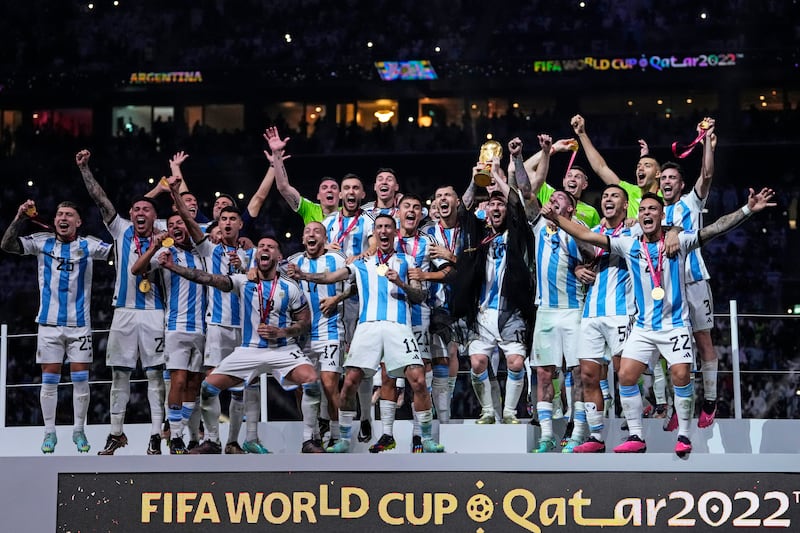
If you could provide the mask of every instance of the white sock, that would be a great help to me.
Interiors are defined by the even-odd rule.
[[[629,428],[629,434],[637,436],[641,439],[643,435],[643,428],[642,415],[643,403],[641,394],[638,385],[634,385],[628,386],[620,385],[620,396],[622,409]]]
[[[260,416],[260,387],[256,385],[246,387],[244,393],[245,414],[246,436],[246,441],[258,440],[258,427]]]
[[[216,387],[204,381],[201,387],[201,402],[202,416],[205,427],[205,439],[214,442],[219,442],[219,419],[221,411],[219,396],[220,390]]]
[[[437,365],[433,367],[433,378],[431,387],[432,397],[440,425],[449,423],[450,417],[450,393],[448,385],[448,374],[449,368],[445,365]]]
[[[163,373],[161,369],[146,369],[146,374],[148,382],[147,394],[151,418],[151,435],[160,435],[165,415],[164,409],[165,393],[165,387],[163,377]]]
[[[678,420],[678,435],[689,437],[694,405],[694,397],[693,382],[690,381],[687,385],[681,387],[673,386],[674,392],[673,404]]]
[[[339,422],[341,434],[341,440],[351,442],[353,421],[356,415],[356,411],[347,411],[339,410]]]
[[[393,436],[393,426],[396,415],[396,402],[389,400],[380,399],[379,404],[381,421],[383,428],[382,433],[388,435]]]
[[[302,385],[303,393],[301,403],[301,411],[303,419],[303,441],[312,440],[318,433],[318,420],[320,411],[321,399],[321,391],[318,383],[310,383]]]
[[[719,362],[717,358],[709,361],[703,361],[701,366],[703,383],[703,394],[705,400],[715,401],[717,398],[717,385],[718,363]]]
[[[112,381],[110,393],[110,409],[111,435],[121,435],[123,431],[123,424],[128,402],[130,397],[130,370],[112,369]]]
[[[537,415],[541,431],[541,440],[553,439],[552,413],[553,409],[553,402],[538,401],[537,404]]]
[[[75,432],[84,430],[88,411],[90,392],[88,380],[88,370],[84,371],[79,371],[71,372],[71,378],[73,386],[73,404],[74,420],[73,431]]]
[[[230,388],[231,394],[229,406],[229,429],[227,443],[238,443],[242,422],[244,418],[244,413],[245,409],[244,404],[244,389],[241,387]]]
[[[512,415],[516,416],[517,406],[523,390],[525,382],[525,374],[524,369],[517,371],[508,370],[506,385],[506,392],[505,403],[503,413],[504,417]]]
[[[667,382],[664,370],[660,361],[660,359],[656,364],[653,370],[653,388],[656,404],[661,405],[667,404]]]
[[[473,370],[470,373],[472,385],[482,410],[481,417],[491,415],[493,415],[492,393],[487,370],[479,375],[475,374]]]
[[[593,402],[585,402],[584,406],[586,414],[586,419],[591,436],[599,441],[603,441],[604,420],[603,411],[599,411],[595,403]]]
[[[587,413],[585,409],[585,403],[582,401],[576,401],[573,406],[573,414],[572,419],[574,423],[571,439],[581,443],[585,440],[588,428],[587,419]]]
[[[58,393],[58,385],[60,381],[60,374],[43,372],[42,377],[42,384],[40,390],[40,404],[43,416],[46,433],[50,433],[55,432],[56,428],[55,424],[57,407]]]

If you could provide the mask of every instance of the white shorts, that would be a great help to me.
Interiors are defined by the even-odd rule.
[[[205,335],[201,332],[190,332],[167,331],[165,334],[165,360],[167,370],[186,370],[190,372],[201,372],[203,368],[203,350],[205,342]]]
[[[207,326],[207,329],[203,363],[205,367],[213,368],[219,365],[223,359],[229,355],[238,347],[242,345],[242,337],[241,328],[211,324]]]
[[[362,369],[366,378],[372,378],[380,364],[384,363],[387,373],[391,377],[404,377],[404,372],[407,366],[414,365],[422,365],[423,363],[414,335],[410,326],[388,321],[376,321],[359,323],[354,334],[347,359],[344,367],[354,367]]]
[[[330,340],[326,341],[306,341],[303,345],[303,350],[308,358],[319,372],[325,372],[342,373],[343,342],[338,340]]]
[[[269,372],[282,384],[293,385],[285,378],[293,369],[301,365],[313,366],[297,344],[290,344],[284,347],[266,348],[238,347],[213,370],[212,374],[221,374],[236,377],[243,380],[245,386],[251,383],[261,374]]]
[[[686,295],[689,306],[690,314],[690,321],[693,332],[711,330],[714,325],[713,306],[714,308],[713,299],[709,282],[706,279],[686,284]]]
[[[630,318],[626,316],[612,316],[610,317],[598,317],[582,318],[580,324],[579,359],[589,359],[594,360],[600,364],[607,364],[613,356],[621,353],[630,330]]]
[[[416,340],[418,349],[423,360],[430,361],[431,359],[431,335],[429,331],[429,323],[424,325],[416,326],[412,326],[412,331]]]
[[[501,333],[499,329],[499,311],[492,309],[480,309],[477,320],[479,330],[474,333],[468,347],[469,356],[482,355],[489,357],[497,347],[507,355],[519,355],[525,357],[527,350],[524,343],[526,331],[524,322],[519,314],[515,313],[509,318]]]
[[[661,331],[645,330],[638,327],[633,327],[622,352],[622,357],[638,361],[652,368],[657,361],[659,355],[664,357],[669,366],[682,363],[694,365],[694,358],[692,344],[692,335],[688,327],[673,328]]]
[[[545,366],[555,366],[560,369],[565,360],[568,369],[579,365],[579,346],[581,309],[538,309],[534,330],[532,357],[532,366],[538,367]]]
[[[164,351],[164,310],[142,310],[123,308],[115,308],[107,344],[106,365],[112,367],[119,367],[136,368],[137,360],[141,360],[142,367],[147,369],[165,364]]]
[[[92,337],[91,327],[87,326],[82,327],[62,326],[52,326],[40,324],[38,327],[37,340],[36,363],[41,364],[62,364],[66,356],[67,360],[72,363],[89,363],[93,362]]]

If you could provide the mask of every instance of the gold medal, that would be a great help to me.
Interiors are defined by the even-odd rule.
[[[661,287],[656,287],[651,290],[651,295],[654,300],[658,301],[662,300],[665,296],[665,292],[663,288]]]
[[[32,218],[36,217],[38,213],[36,207],[28,207],[25,212],[28,217]]]
[[[170,237],[166,237],[161,243],[163,247],[167,247],[168,248],[173,246],[174,244],[174,239]]]
[[[378,264],[376,268],[376,273],[380,276],[385,276],[390,268],[385,264]]]
[[[151,288],[151,284],[148,279],[144,279],[139,283],[138,288],[140,292],[145,293],[149,292]]]
[[[170,187],[168,180],[166,178],[162,177],[160,180],[160,183],[163,187],[168,188]]]
[[[552,235],[558,232],[557,228],[555,228],[549,225],[547,225],[545,229],[546,229],[546,233],[549,235]]]
[[[707,130],[710,128],[710,124],[708,121],[704,120],[702,120],[699,126],[701,130]]]

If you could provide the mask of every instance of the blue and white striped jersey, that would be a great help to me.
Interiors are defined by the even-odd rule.
[[[682,196],[677,203],[665,206],[665,226],[678,226],[686,230],[694,230],[699,231],[702,227],[702,212],[706,203],[705,199],[700,199],[694,188],[687,194]],[[689,252],[686,263],[686,279],[688,283],[711,279],[699,248]]]
[[[357,285],[359,296],[359,323],[378,321],[388,321],[411,326],[411,312],[410,303],[404,291],[385,277],[378,274],[377,267],[380,261],[378,254],[354,262],[347,266],[351,273],[350,280],[354,280]],[[402,280],[408,282],[408,269],[414,266],[412,259],[404,254],[393,253],[386,263],[389,268],[396,271]]]
[[[166,298],[165,330],[169,331],[193,333],[198,332],[205,332],[205,316],[207,301],[205,286],[189,280],[161,267],[158,262],[158,257],[169,250],[172,255],[174,263],[184,267],[204,270],[204,264],[196,249],[190,251],[174,246],[169,248],[163,248],[156,252],[150,263],[151,270],[161,270]]]
[[[489,245],[485,266],[485,276],[482,282],[480,297],[480,306],[485,309],[503,310],[505,302],[501,294],[507,261],[506,259],[508,231],[491,236],[487,236],[483,241]]]
[[[343,339],[344,332],[342,320],[342,310],[343,304],[339,304],[335,313],[327,317],[320,308],[320,299],[332,297],[349,289],[350,283],[346,281],[327,285],[304,281],[299,282],[310,307],[311,317],[311,326],[309,336],[311,341],[326,341]],[[315,273],[332,272],[345,266],[345,258],[340,252],[328,252],[316,258],[309,258],[303,251],[290,257],[288,261],[298,266],[302,272]]]
[[[636,311],[632,288],[632,283],[627,264],[624,259],[599,248],[596,248],[597,257],[596,280],[588,286],[583,313],[583,318],[621,316],[632,316]],[[627,236],[632,235],[629,227],[613,228],[598,225],[592,229],[593,232],[607,235],[613,239],[620,235]]]
[[[428,272],[440,268],[446,264],[446,261],[439,259],[431,259],[430,254],[430,247],[436,244],[432,237],[424,233],[418,231],[416,235],[411,237],[402,237],[398,235],[396,240],[395,249],[398,254],[403,254],[412,260],[411,268],[418,268],[424,272]],[[423,282],[422,287],[429,291],[429,297],[421,303],[411,305],[412,315],[412,326],[427,326],[430,321],[430,284]]]
[[[331,214],[323,221],[328,237],[328,242],[337,244],[341,246],[341,251],[345,257],[350,257],[359,255],[368,249],[368,240],[373,232],[374,221],[369,215],[360,211],[356,217],[346,217],[340,212]]]
[[[234,274],[230,276],[233,283],[233,292],[238,294],[241,305],[240,312],[243,318],[242,333],[242,347],[271,348],[297,344],[296,339],[287,337],[268,340],[260,337],[257,332],[260,323],[265,323],[276,327],[283,328],[290,326],[293,322],[292,315],[307,306],[307,301],[297,282],[286,277],[278,276],[272,280],[255,282],[248,280],[246,274]]]
[[[255,249],[246,250],[236,247],[228,246],[223,243],[215,245],[206,238],[197,245],[198,254],[204,259],[206,270],[213,274],[230,275],[236,273],[234,268],[230,263],[230,252],[235,251],[241,261],[242,268],[246,269],[252,262],[252,257]],[[242,327],[241,307],[238,294],[234,291],[227,293],[212,287],[207,287],[207,294],[208,301],[206,323],[231,327]]]
[[[647,330],[659,331],[679,327],[690,327],[688,303],[686,299],[684,263],[689,252],[699,246],[698,232],[686,231],[679,235],[680,251],[672,260],[663,253],[663,242],[655,243],[644,243],[642,239],[624,236],[610,239],[611,252],[625,259],[631,275],[634,296],[637,309],[635,326]],[[653,299],[652,291],[655,286],[647,258],[648,253],[655,270],[660,271],[661,285],[665,292],[663,300]],[[647,246],[647,255],[643,247]],[[659,269],[659,256],[661,260]]]
[[[91,326],[90,308],[93,270],[93,260],[106,260],[111,252],[111,245],[93,237],[78,237],[70,242],[60,242],[54,234],[41,232],[19,238],[24,255],[37,255],[38,269],[38,280],[40,292],[40,301],[36,322],[42,325],[80,327]]]
[[[458,226],[451,228],[445,228],[439,223],[428,223],[420,230],[434,238],[435,244],[446,247],[456,256],[460,253],[463,247],[460,236],[460,229]],[[429,289],[431,296],[429,303],[431,307],[446,307],[450,289],[449,284],[431,282]]]
[[[130,273],[131,268],[138,258],[149,248],[152,237],[138,237],[135,233],[134,227],[132,222],[117,215],[110,223],[106,225],[114,240],[114,245],[116,276],[114,295],[112,301],[112,306],[143,310],[164,309],[163,297],[159,283],[151,282],[148,292],[141,292],[138,288],[144,276],[135,276]],[[155,224],[154,232],[163,231],[167,228]]]
[[[583,261],[575,239],[560,228],[552,235],[547,232],[547,220],[543,217],[539,217],[533,226],[536,250],[537,293],[535,303],[538,307],[548,309],[579,309],[583,305],[585,293],[583,285],[576,277],[574,271],[575,267]],[[578,223],[584,224],[576,219],[572,219]]]

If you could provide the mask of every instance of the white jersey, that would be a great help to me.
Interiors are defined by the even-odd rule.
[[[488,243],[488,251],[485,266],[485,274],[482,284],[479,305],[484,309],[503,310],[505,302],[501,294],[506,267],[506,257],[508,230],[504,232],[488,236],[484,239],[484,243]]]
[[[287,337],[268,340],[260,337],[257,332],[259,324],[263,323],[280,328],[286,328],[293,323],[292,315],[307,306],[306,298],[297,283],[289,278],[278,276],[272,280],[256,282],[248,281],[246,274],[234,274],[230,276],[233,284],[233,292],[238,293],[241,303],[241,313],[243,318],[242,335],[242,346],[253,348],[268,348],[283,347],[289,345],[297,345],[296,339]]]
[[[176,246],[164,248],[156,252],[150,263],[151,270],[157,270],[161,269],[167,308],[165,315],[165,331],[196,333],[196,332],[205,332],[205,322],[204,318],[207,303],[205,286],[186,279],[173,272],[163,269],[158,262],[158,258],[169,250],[172,255],[174,263],[184,267],[204,270],[204,263],[196,250],[189,251]]]
[[[341,251],[345,257],[350,257],[359,255],[368,249],[368,240],[373,232],[374,220],[367,214],[359,210],[357,216],[353,217],[346,217],[340,212],[331,214],[322,222],[326,230],[328,237],[328,242],[337,244],[341,247]]]
[[[674,204],[665,206],[665,226],[676,226],[681,227],[685,230],[694,230],[699,231],[702,227],[702,212],[705,207],[706,200],[699,197],[693,187],[689,193],[681,197],[679,201]],[[685,265],[687,283],[711,279],[699,248],[690,252]]]
[[[454,255],[458,256],[461,252],[463,247],[461,242],[459,226],[451,228],[445,228],[439,223],[427,223],[421,230],[422,232],[432,236],[436,244],[448,248]],[[429,289],[431,294],[430,303],[431,307],[446,307],[450,288],[449,284],[432,282]]]
[[[359,323],[379,321],[388,321],[411,326],[411,312],[410,303],[404,291],[385,277],[378,274],[377,267],[380,261],[380,253],[354,262],[347,266],[351,273],[350,280],[354,280],[357,285],[359,296]],[[408,269],[413,267],[413,260],[404,254],[393,253],[389,258],[385,258],[387,267],[398,272],[400,279],[408,281]]]
[[[206,323],[211,324],[237,328],[242,326],[242,318],[240,314],[241,307],[238,294],[234,291],[227,293],[213,287],[207,287],[207,294],[208,301]],[[229,252],[235,251],[245,269],[251,264],[254,249],[246,250],[221,243],[215,245],[206,238],[197,245],[197,250],[205,262],[205,267],[208,272],[213,274],[228,275],[235,274],[234,268],[230,263]]]
[[[54,234],[41,232],[19,238],[24,255],[36,255],[38,264],[38,280],[40,292],[40,302],[36,320],[38,324],[53,326],[90,327],[91,323],[90,309],[93,268],[93,259],[104,260],[108,258],[112,246],[94,237],[78,237],[69,243],[59,241]]]
[[[585,294],[584,286],[576,277],[574,271],[576,266],[583,261],[581,257],[576,240],[560,228],[552,235],[547,232],[547,220],[540,216],[533,226],[536,249],[536,262],[537,292],[534,304],[543,309],[578,309],[583,305]],[[584,223],[574,219],[578,223]]]
[[[403,254],[412,260],[412,268],[418,268],[424,272],[428,272],[443,267],[447,262],[442,259],[431,259],[430,254],[430,247],[436,244],[432,237],[418,231],[415,236],[409,237],[397,237],[395,249],[398,254]],[[417,304],[412,304],[412,326],[427,326],[430,321],[430,292],[429,297],[421,303]],[[427,290],[429,287],[427,282],[423,282],[422,286]]]
[[[583,313],[583,318],[622,316],[633,316],[636,310],[632,287],[632,283],[627,264],[624,259],[597,247],[595,260],[597,264],[595,281],[588,286]],[[613,239],[620,235],[631,236],[631,229],[624,226],[618,229],[598,225],[591,231],[606,235]]]
[[[330,316],[325,315],[320,308],[320,299],[331,297],[350,289],[350,282],[340,282],[333,284],[318,284],[305,281],[299,283],[310,306],[311,318],[311,328],[309,334],[310,341],[321,341],[342,340],[344,336],[344,330],[342,322],[342,304],[338,305],[334,314]],[[302,251],[290,257],[288,261],[298,266],[302,272],[315,273],[332,272],[345,267],[345,257],[339,252],[328,252],[316,258],[310,258]]]
[[[114,240],[114,245],[116,276],[114,295],[112,301],[112,306],[143,310],[164,309],[162,289],[158,280],[150,280],[150,289],[146,292],[142,292],[139,288],[144,276],[139,275],[135,276],[130,273],[131,268],[140,256],[149,248],[152,237],[140,237],[136,235],[133,224],[130,220],[124,219],[117,214],[111,222],[106,225]],[[153,232],[164,231],[164,227],[157,223],[154,228]]]
[[[689,316],[689,307],[686,297],[684,263],[689,252],[699,246],[698,234],[694,231],[685,231],[679,235],[680,249],[675,258],[671,259],[664,253],[659,254],[659,248],[663,249],[663,242],[645,244],[641,239],[623,236],[609,239],[611,252],[624,258],[630,271],[637,310],[635,326],[647,330],[657,331],[681,327],[690,327]],[[652,293],[655,286],[648,260],[648,254],[655,270],[660,271],[661,285],[665,293],[662,300],[654,300]],[[647,245],[647,254],[643,249]],[[661,258],[659,270],[659,255]]]

